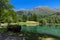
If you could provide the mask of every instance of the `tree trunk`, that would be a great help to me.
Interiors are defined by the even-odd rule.
[[[1,26],[1,20],[0,22],[0,28]]]

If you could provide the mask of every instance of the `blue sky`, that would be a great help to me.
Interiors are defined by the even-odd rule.
[[[13,9],[17,10],[22,8],[27,9],[33,8],[37,6],[47,6],[53,8],[60,7],[60,0],[12,0],[9,2],[13,5],[14,5],[15,8]]]

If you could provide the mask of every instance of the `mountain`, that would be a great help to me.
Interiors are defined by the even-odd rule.
[[[16,12],[20,15],[25,15],[29,12],[25,10],[20,10]]]
[[[47,15],[55,13],[56,11],[48,7],[44,6],[40,6],[36,7],[32,9],[28,10],[32,13],[34,13],[40,15]]]
[[[60,12],[60,7],[56,8],[56,11],[59,12]]]
[[[46,21],[48,23],[60,23],[60,14],[59,9],[60,11],[59,7],[58,9],[53,9],[46,6],[40,6],[27,10],[22,10],[16,11],[20,17],[19,17],[22,22],[22,19],[25,23],[26,20],[31,21],[38,21],[42,23]]]
[[[50,15],[56,13],[56,10],[50,8],[46,6],[39,6],[34,8],[27,10],[29,11],[24,10],[20,10],[16,12],[20,15],[28,15],[32,14],[43,15]]]

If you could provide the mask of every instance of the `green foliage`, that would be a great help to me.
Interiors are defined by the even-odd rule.
[[[22,21],[25,22],[27,21],[27,16],[26,15],[22,15]]]
[[[9,3],[11,1],[9,0],[0,0],[0,22],[9,22],[7,21],[12,22],[18,22],[19,19],[17,14],[13,9],[12,11],[13,6]]]
[[[0,0],[0,8],[10,9],[14,7],[8,2],[11,0]]]
[[[39,23],[44,24],[44,25],[47,24],[47,20],[43,18],[39,20]]]
[[[30,20],[28,21],[37,21],[37,15],[35,14],[31,14],[28,19]]]
[[[57,24],[60,23],[60,12],[57,12],[56,10],[51,9],[47,7],[38,7],[31,10],[26,11],[27,10],[17,11],[17,13],[19,14],[22,21],[24,20],[27,21],[28,20],[28,21],[36,21],[39,22],[40,24]],[[24,17],[23,15],[26,15],[26,17]],[[22,17],[23,16],[23,17]]]

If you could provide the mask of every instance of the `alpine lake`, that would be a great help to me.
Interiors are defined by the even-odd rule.
[[[43,25],[31,26],[22,25],[21,28],[21,32],[17,33],[11,32],[12,31],[6,32],[6,28],[2,27],[4,28],[0,28],[0,40],[60,40],[60,25]]]

